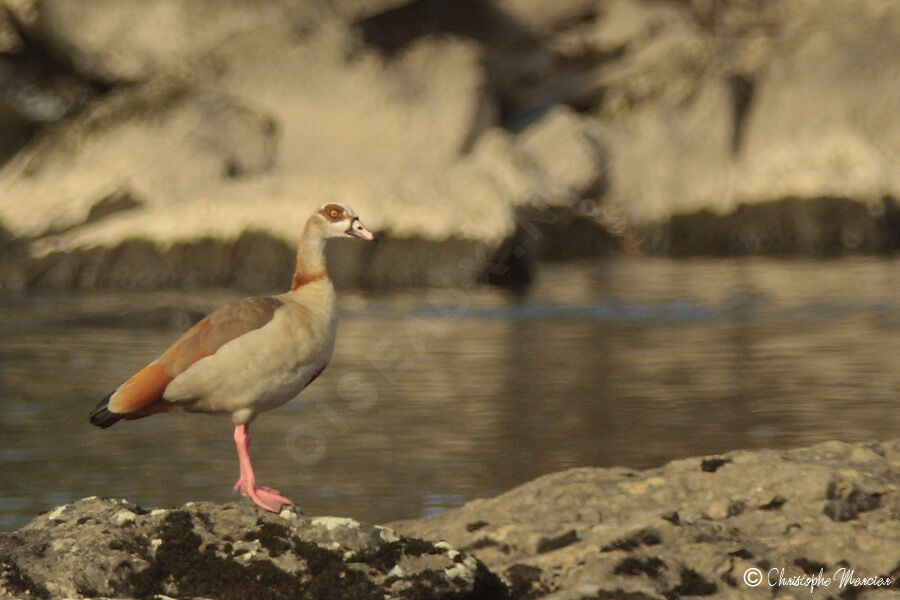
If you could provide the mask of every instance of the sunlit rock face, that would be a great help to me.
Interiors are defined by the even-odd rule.
[[[876,596],[897,589],[900,498],[895,475],[900,467],[900,439],[852,444],[834,441],[791,450],[734,451],[718,455],[684,458],[647,470],[581,467],[545,475],[492,498],[482,498],[432,516],[380,526],[341,516],[307,517],[297,507],[270,514],[247,502],[190,502],[178,508],[147,510],[123,500],[88,498],[54,508],[17,531],[0,534],[0,597],[142,598],[158,594],[176,598],[310,597],[496,600],[581,600],[588,598],[770,597],[775,589],[809,593],[809,578],[819,576],[812,598],[826,597],[843,592]]]
[[[849,444],[835,441],[789,451],[741,451],[675,460],[659,468],[640,471],[624,468],[576,468],[544,476],[493,498],[480,499],[434,517],[394,523],[396,531],[432,540],[435,535],[475,555],[512,586],[514,597],[577,600],[585,598],[658,598],[662,597],[759,598],[772,596],[782,572],[788,582],[820,574],[833,580],[814,588],[815,597],[826,597],[850,588],[850,593],[896,590],[898,577],[896,542],[900,529],[897,513],[900,503],[895,473],[900,463],[900,439],[886,442]],[[875,582],[870,589],[841,580],[852,570],[857,578],[869,578]],[[809,594],[809,585],[785,583],[780,590]],[[759,569],[764,579],[744,579],[745,572]]]
[[[472,285],[493,265],[530,275],[534,259],[594,256],[622,250],[680,254],[834,254],[893,252],[899,247],[898,218],[900,134],[899,103],[879,100],[900,96],[900,7],[892,3],[809,0],[709,3],[568,0],[549,4],[526,0],[338,2],[216,2],[6,1],[0,16],[0,135],[10,159],[0,172],[0,224],[24,250],[1,257],[0,284],[5,288],[279,287],[286,277],[288,256],[310,209],[332,199],[350,204],[390,243],[363,250],[339,247],[332,250],[333,277],[343,286]],[[396,261],[397,248],[432,260]]]

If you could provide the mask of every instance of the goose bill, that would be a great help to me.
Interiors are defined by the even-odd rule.
[[[348,235],[359,238],[366,241],[373,241],[375,237],[360,221],[357,217],[352,220],[350,227],[346,230]]]

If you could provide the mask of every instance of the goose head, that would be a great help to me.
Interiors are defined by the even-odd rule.
[[[351,207],[338,203],[328,203],[319,208],[311,217],[310,222],[324,239],[344,237],[353,237],[368,241],[373,241],[375,237],[361,222],[357,214]]]

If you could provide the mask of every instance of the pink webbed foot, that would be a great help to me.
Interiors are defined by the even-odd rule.
[[[278,513],[284,505],[293,506],[293,502],[275,489],[256,485],[255,475],[250,461],[249,452],[250,435],[246,425],[238,425],[235,429],[235,439],[241,474],[233,489],[250,498],[256,505],[268,511]]]
[[[255,486],[249,485],[240,478],[234,488],[237,491],[250,498],[255,504],[268,511],[278,513],[283,506],[292,506],[295,504],[291,500],[284,496],[277,490],[263,486]]]

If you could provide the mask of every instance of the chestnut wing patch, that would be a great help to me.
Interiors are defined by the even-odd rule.
[[[108,410],[116,414],[132,414],[124,418],[134,418],[170,409],[170,404],[158,402],[170,382],[200,359],[212,355],[225,344],[268,323],[282,304],[279,300],[269,297],[254,297],[235,302],[219,309],[200,321],[189,330],[158,359],[137,373],[108,398]]]
[[[255,297],[245,299],[222,307],[196,324],[179,340],[165,352],[158,362],[164,366],[166,373],[173,378],[183,372],[195,362],[204,357],[213,355],[220,347],[233,340],[268,323],[273,317],[276,310],[283,305],[281,301],[271,297]]]

